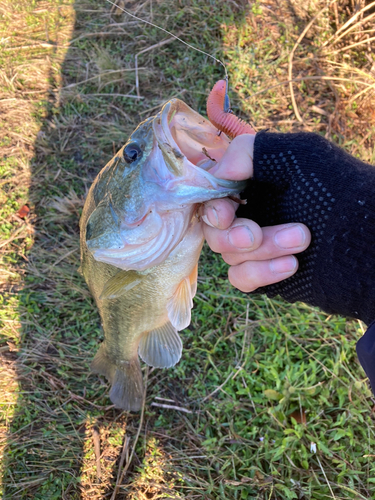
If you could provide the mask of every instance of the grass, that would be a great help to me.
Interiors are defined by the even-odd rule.
[[[330,316],[304,304],[293,305],[261,296],[247,296],[231,288],[226,278],[227,265],[206,249],[201,258],[199,284],[191,326],[183,332],[184,351],[181,362],[171,370],[150,369],[144,416],[116,411],[109,403],[107,381],[89,373],[89,365],[102,338],[98,313],[79,272],[78,222],[86,191],[98,172],[137,125],[171,96],[179,96],[204,115],[208,90],[222,74],[219,64],[175,41],[138,55],[140,100],[125,96],[136,96],[134,65],[136,55],[170,36],[131,19],[101,0],[1,1],[0,105],[3,118],[0,128],[1,160],[0,200],[1,240],[0,420],[1,498],[70,499],[111,499],[121,468],[128,467],[115,498],[139,500],[165,498],[214,499],[374,499],[374,434],[373,399],[355,355],[355,344],[365,328],[361,323]],[[365,161],[375,162],[374,89],[374,55],[365,39],[371,35],[373,6],[340,31],[364,3],[343,0],[321,13],[298,45],[299,36],[324,2],[231,2],[184,0],[177,2],[129,2],[125,5],[133,12],[181,36],[190,43],[226,61],[230,76],[232,105],[238,115],[249,118],[257,127],[285,131],[309,130],[325,135]],[[300,80],[293,85],[297,110],[303,121],[297,119],[287,83],[293,47],[292,76]],[[31,210],[25,217],[20,209],[26,205]]]

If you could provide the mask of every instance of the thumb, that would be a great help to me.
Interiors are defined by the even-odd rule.
[[[209,172],[219,178],[230,180],[245,180],[253,176],[253,156],[254,150],[255,134],[243,134],[233,139],[221,159]]]

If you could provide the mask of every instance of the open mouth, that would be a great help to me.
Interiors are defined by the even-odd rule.
[[[225,134],[219,134],[218,130],[206,119],[193,110],[181,100],[173,99],[165,104],[161,112],[154,121],[154,132],[167,164],[171,171],[176,175],[183,175],[183,158],[185,157],[191,164],[204,170],[208,170],[214,166],[222,157],[230,142],[228,138]]]
[[[122,220],[120,226],[93,240],[87,241],[87,245],[96,260],[110,264],[121,269],[142,271],[163,262],[182,239],[190,226],[195,210],[194,205],[212,199],[238,193],[244,188],[246,183],[226,180],[217,178],[208,171],[221,159],[230,143],[226,134],[219,134],[216,128],[206,119],[201,116],[180,100],[173,99],[164,105],[160,113],[153,118],[152,125],[157,145],[152,141],[154,154],[150,156],[151,160],[142,165],[144,205],[148,207],[147,212],[139,213],[139,219],[130,221]]]

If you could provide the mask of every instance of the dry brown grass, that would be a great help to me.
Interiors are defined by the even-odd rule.
[[[375,3],[360,1],[352,12],[350,2],[335,2],[333,11],[347,12],[346,22],[334,31],[328,44],[323,43],[336,21],[323,10],[324,2],[314,2],[313,12],[319,14],[301,40],[296,39],[304,30],[295,30],[296,22],[306,19],[307,9],[311,12],[312,4],[304,2],[293,2],[293,9],[288,9],[287,2],[267,2],[261,12],[250,12],[242,24],[224,26],[224,45],[227,55],[232,76],[232,82],[245,113],[251,116],[258,127],[274,127],[286,131],[306,130],[311,131],[324,131],[326,138],[350,145],[351,153],[360,155],[364,160],[374,161],[373,138],[375,122],[375,73],[373,60],[371,56],[374,45],[374,41],[366,42],[371,37],[374,15],[373,10],[360,10],[366,7],[374,7]],[[290,77],[294,80],[295,109],[291,106]],[[354,43],[358,43],[359,50],[347,51]],[[290,56],[293,51],[294,56],[290,65]],[[278,61],[274,66],[272,60]]]

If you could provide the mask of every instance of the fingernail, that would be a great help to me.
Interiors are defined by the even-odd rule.
[[[288,274],[292,272],[296,269],[297,263],[297,259],[293,256],[284,256],[270,261],[270,268],[273,274]]]
[[[219,226],[219,222],[218,215],[216,209],[212,206],[208,205],[205,209],[205,213],[202,217],[205,223],[212,227],[217,227]]]
[[[297,225],[295,225],[282,229],[275,234],[274,239],[275,243],[281,248],[287,249],[291,248],[295,248],[299,247],[303,245],[305,241],[305,234],[301,227]]]
[[[209,226],[211,227],[215,227],[209,220],[207,216],[208,215],[204,215],[201,217],[204,222]]]
[[[238,248],[245,249],[249,249],[253,246],[254,242],[254,237],[250,229],[246,226],[236,226],[229,231],[228,236],[229,242],[234,246]]]

